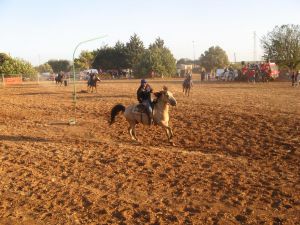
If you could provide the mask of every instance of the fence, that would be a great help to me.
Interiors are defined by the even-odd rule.
[[[6,75],[2,74],[2,84],[3,86],[10,85],[22,84],[23,80],[22,82],[22,75]]]

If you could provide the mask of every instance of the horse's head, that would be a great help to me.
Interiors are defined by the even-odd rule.
[[[156,96],[158,100],[160,100],[165,103],[170,104],[172,106],[176,106],[177,102],[172,93],[173,92],[168,91],[168,88],[165,86],[164,86],[162,91],[155,93]]]

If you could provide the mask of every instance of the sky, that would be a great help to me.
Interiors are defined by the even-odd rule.
[[[158,37],[164,40],[165,44],[171,51],[177,60],[181,58],[198,59],[210,46],[219,46],[226,51],[230,61],[249,61],[255,59],[254,52],[256,52],[256,60],[260,59],[263,53],[260,42],[261,38],[273,29],[276,25],[291,24],[300,24],[300,0],[187,0],[183,1],[174,0],[74,0],[0,0],[0,52],[8,53],[13,57],[21,58],[30,62],[35,66],[46,62],[51,59],[63,59],[72,60],[74,50],[78,43],[97,37],[107,35],[106,37],[80,45],[75,53],[76,58],[82,50],[93,51],[106,45],[114,46],[117,41],[128,42],[131,36],[136,33],[147,47]]]

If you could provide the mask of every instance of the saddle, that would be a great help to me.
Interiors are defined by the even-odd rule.
[[[147,111],[146,107],[142,104],[140,104],[142,103],[138,104],[134,107],[133,111],[135,112],[142,113],[147,113]]]

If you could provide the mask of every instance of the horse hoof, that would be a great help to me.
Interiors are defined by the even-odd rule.
[[[174,142],[173,141],[169,141],[169,142],[171,146],[176,146]]]

